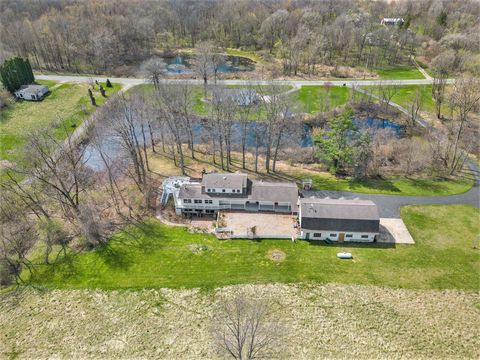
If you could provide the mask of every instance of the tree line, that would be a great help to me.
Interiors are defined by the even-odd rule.
[[[420,52],[430,59],[446,51],[456,54],[479,54],[478,27],[476,20],[480,14],[478,1],[431,1],[369,2],[349,0],[331,1],[274,2],[267,0],[218,0],[202,1],[182,0],[101,2],[94,0],[73,3],[66,0],[36,2],[22,1],[5,1],[0,4],[0,55],[11,53],[29,58],[35,68],[81,72],[105,72],[144,60],[159,50],[168,53],[182,47],[194,47],[201,41],[211,41],[220,48],[234,47],[259,51],[267,57],[271,54],[282,61],[284,74],[315,73],[319,64],[373,67],[403,63],[408,55]],[[402,25],[389,27],[379,24],[382,17],[402,17],[406,20]],[[478,68],[478,55],[475,62]]]

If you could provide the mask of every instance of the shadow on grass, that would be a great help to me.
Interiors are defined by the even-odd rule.
[[[332,247],[341,248],[362,248],[379,249],[396,248],[395,243],[385,243],[373,242],[363,243],[357,242],[359,243],[351,242],[340,242],[328,243],[322,240],[305,240],[312,246]]]
[[[379,179],[348,179],[346,181],[350,190],[355,190],[361,188],[370,188],[368,189],[383,191],[393,193],[399,193],[402,191],[396,186],[395,186],[391,180]]]
[[[167,237],[153,225],[144,223],[141,223],[129,228],[124,229],[97,251],[98,255],[104,261],[106,265],[112,268],[126,270],[134,264],[132,253],[134,251],[146,254],[150,253],[162,247],[162,240]]]

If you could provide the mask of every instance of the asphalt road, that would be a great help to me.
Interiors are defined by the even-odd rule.
[[[376,86],[381,84],[386,85],[426,85],[434,83],[432,79],[416,79],[414,80],[337,80],[333,81],[325,80],[277,80],[271,81],[249,80],[218,80],[217,83],[223,85],[268,85],[272,83],[279,85],[307,86],[310,85],[323,85],[327,83],[336,86],[347,86],[351,87],[366,86]],[[35,75],[35,78],[41,80],[50,80],[62,82],[88,82],[93,79],[103,82],[107,79],[106,77],[76,76],[52,75]],[[149,80],[145,78],[120,78],[110,77],[110,82],[122,84],[128,88],[134,86],[142,84],[149,83]],[[204,81],[197,79],[162,79],[161,83],[171,84],[180,82],[193,84],[202,85]],[[446,83],[453,83],[455,79],[448,79]]]

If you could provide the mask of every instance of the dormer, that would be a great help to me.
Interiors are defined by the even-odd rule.
[[[233,174],[226,174],[212,173],[210,174],[204,174],[202,180],[202,192],[207,194],[214,195],[239,195],[246,194],[247,188],[247,175],[239,173]]]

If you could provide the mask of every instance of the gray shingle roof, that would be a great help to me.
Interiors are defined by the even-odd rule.
[[[351,200],[329,199],[305,198],[300,200],[301,222],[302,228],[312,230],[352,231],[353,232],[379,232],[379,215],[377,206],[371,200]]]
[[[223,182],[228,180],[223,180],[222,175],[237,175],[233,181],[233,185],[240,181],[238,175],[244,175],[245,185],[247,182],[247,174],[205,174],[203,180],[206,176],[217,175],[212,179],[210,178],[206,183],[210,185],[204,185],[204,181],[200,184],[186,184],[180,187],[178,197],[181,199],[187,198],[196,199],[206,199],[229,200],[242,198],[251,202],[261,201],[282,202],[289,202],[293,212],[298,212],[298,188],[295,182],[274,182],[252,181],[247,190],[247,195],[241,194],[228,194],[218,193],[214,194],[202,193],[202,186],[209,187],[221,187],[217,181]],[[230,185],[226,185],[227,188],[236,186]],[[219,176],[221,180],[218,180]]]
[[[239,189],[247,187],[247,174],[235,173],[237,174],[229,174],[212,173],[208,174],[204,174],[202,180],[202,186],[205,186],[205,188],[223,188],[234,189],[232,188]]]
[[[22,85],[19,90],[26,94],[36,94],[43,91],[48,90],[48,86],[44,85],[31,84],[29,85]]]

